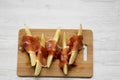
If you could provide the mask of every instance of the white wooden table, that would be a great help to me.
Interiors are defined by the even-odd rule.
[[[42,77],[42,79],[39,77],[40,78],[30,77],[19,77],[16,75],[17,59],[17,50],[18,32],[20,28],[22,28],[24,23],[28,24],[31,28],[59,28],[57,27],[66,28],[79,28],[79,24],[82,23],[84,26],[84,28],[91,29],[93,30],[94,36],[94,76],[91,78],[65,78],[67,80],[74,80],[78,79],[83,80],[120,80],[120,28],[120,0],[0,0],[0,80],[53,80],[64,80],[64,78],[47,78]]]

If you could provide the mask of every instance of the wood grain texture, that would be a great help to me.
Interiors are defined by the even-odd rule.
[[[120,31],[120,0],[0,0],[0,80],[120,80],[120,35],[119,37]],[[64,29],[68,28],[71,29],[78,29],[80,23],[84,25],[84,28],[88,29],[92,29],[94,38],[93,40],[94,50],[94,58],[93,77],[91,78],[51,78],[41,77],[43,78],[30,77],[24,78],[26,77],[18,77],[16,74],[17,60],[17,56],[18,36],[18,32],[20,28],[22,28],[24,23],[29,24],[27,25],[31,28],[38,28],[55,29],[59,27],[63,28]]]
[[[49,69],[45,68],[42,68],[42,70],[40,76],[48,77],[78,77],[76,78],[81,77],[92,77],[93,73],[93,35],[91,30],[83,30],[83,43],[87,45],[88,47],[88,59],[87,61],[83,61],[83,54],[84,50],[81,50],[78,55],[75,62],[76,62],[77,65],[76,66],[69,69],[68,71],[68,75],[66,76],[63,73],[59,66],[59,61],[58,59],[53,61],[53,62],[50,68]],[[28,62],[30,62],[29,56],[26,52],[23,52],[18,49],[18,56],[17,71],[17,75],[20,76],[34,76],[34,69],[35,68],[31,67],[30,63],[28,65]],[[52,39],[53,36],[55,32],[55,29],[31,29],[32,35],[34,36],[38,36],[40,37],[42,33],[44,33],[46,38],[48,39]],[[61,36],[59,41],[59,45],[61,45],[62,35],[63,35],[62,33],[65,32],[66,32],[67,38],[67,42],[69,42],[70,37],[71,37],[77,33],[79,31],[77,30],[70,29],[68,30],[63,29],[61,30]],[[25,31],[26,30],[22,29],[19,31],[18,46],[19,47],[20,47],[22,43],[22,39],[24,35],[25,37]]]

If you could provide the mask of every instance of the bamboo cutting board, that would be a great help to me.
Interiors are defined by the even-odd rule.
[[[47,68],[42,68],[42,70],[39,76],[50,77],[92,77],[93,73],[93,34],[91,30],[83,30],[83,43],[86,44],[87,44],[88,48],[88,59],[87,61],[83,61],[83,55],[84,49],[80,51],[76,59],[76,62],[77,66],[73,67],[68,70],[68,75],[65,76],[59,66],[59,60],[54,60],[50,68],[49,69]],[[20,76],[34,76],[34,67],[31,67],[30,62],[29,55],[27,53],[23,52],[18,49],[18,53],[17,70],[17,75]],[[48,39],[52,38],[56,30],[54,29],[31,29],[32,35],[35,36],[41,36],[41,33],[44,33],[46,37],[46,39]],[[69,38],[74,35],[78,32],[78,30],[72,29],[63,29],[62,28],[61,33],[59,44],[61,43],[62,33],[65,32],[66,32],[67,38],[67,42],[69,42]],[[23,30],[22,28],[19,32],[18,43],[18,47],[20,46],[22,42],[22,38],[25,34],[24,28]]]

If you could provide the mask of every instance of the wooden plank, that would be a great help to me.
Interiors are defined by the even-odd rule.
[[[85,61],[83,61],[83,50],[80,51],[78,55],[76,60],[77,66],[73,67],[69,69],[68,74],[69,75],[65,76],[59,66],[59,60],[54,60],[50,68],[49,69],[45,68],[42,68],[41,74],[38,76],[54,77],[92,77],[93,73],[93,35],[91,30],[83,30],[83,43],[88,45],[88,59],[85,63]],[[18,49],[18,56],[17,71],[17,75],[20,76],[34,76],[34,67],[31,67],[29,57],[27,53],[23,52],[22,52]],[[35,36],[41,36],[41,33],[44,33],[46,37],[46,39],[48,39],[52,38],[55,32],[55,29],[31,29],[31,31],[34,37]],[[72,29],[62,29],[61,32],[61,36],[62,36],[63,31],[64,33],[65,31],[67,36],[67,40],[69,43],[69,39],[71,36],[76,34],[78,30]],[[24,28],[23,30],[22,28],[19,32],[18,45],[18,47],[20,46],[22,42],[22,38],[25,34]],[[60,38],[59,45],[61,41],[61,37]]]

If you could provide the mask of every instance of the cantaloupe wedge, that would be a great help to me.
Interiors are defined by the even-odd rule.
[[[78,52],[78,50],[73,50],[72,52],[71,50],[71,55],[69,61],[69,65],[73,64],[77,56]],[[82,25],[80,23],[80,29],[78,30],[78,34],[76,35],[81,36],[82,36]]]
[[[66,37],[66,33],[64,31],[62,43],[62,48],[65,49],[67,48],[67,44]],[[66,62],[63,67],[63,71],[66,76],[68,72],[68,64]]]
[[[57,29],[53,38],[54,42],[55,40],[57,45],[60,35],[60,29]],[[49,68],[52,62],[54,56],[50,54],[49,53],[47,60],[47,67]]]
[[[35,66],[36,62],[36,53],[33,51],[27,51],[29,54],[30,58],[31,66]],[[27,26],[26,25],[25,23],[24,27],[25,25],[25,32],[27,36],[32,36],[31,32]]]
[[[37,76],[39,75],[43,66],[39,59],[37,57],[36,62],[35,72],[34,75]],[[45,47],[45,38],[44,34],[42,34],[40,42],[40,45],[43,47]],[[40,53],[43,54],[45,53]],[[41,56],[42,56],[42,55],[41,54]],[[41,60],[42,60],[42,59],[41,58]]]

